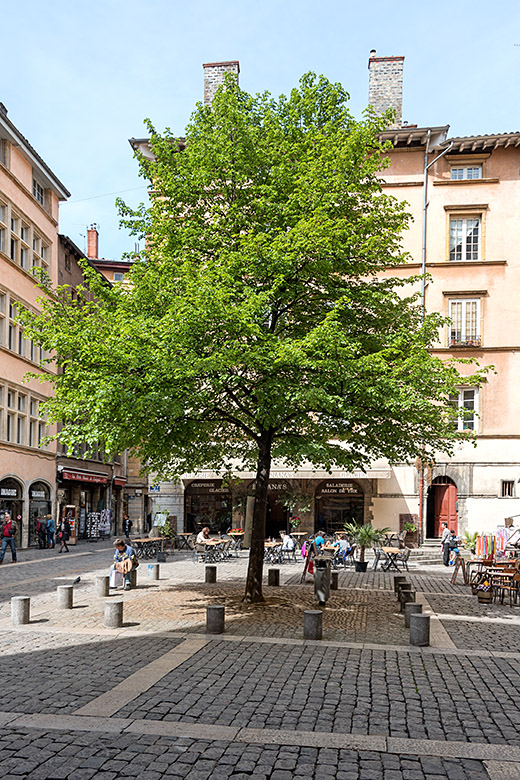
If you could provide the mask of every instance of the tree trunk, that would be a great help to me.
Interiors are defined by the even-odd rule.
[[[272,432],[264,432],[260,438],[255,485],[255,501],[252,524],[250,553],[245,592],[243,601],[250,603],[260,603],[264,601],[262,590],[264,547],[267,507],[268,485],[271,463]]]

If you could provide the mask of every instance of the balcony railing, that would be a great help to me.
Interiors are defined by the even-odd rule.
[[[449,340],[449,346],[459,348],[473,348],[481,346],[481,337],[462,338],[452,337]]]

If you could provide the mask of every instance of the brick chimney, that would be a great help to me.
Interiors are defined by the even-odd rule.
[[[404,56],[376,57],[376,51],[372,50],[368,61],[369,75],[369,103],[379,116],[391,107],[396,110],[395,120],[389,127],[393,129],[402,127],[402,102],[403,80]]]
[[[90,259],[98,259],[98,243],[99,237],[97,224],[93,223],[87,230],[87,257]]]
[[[211,105],[215,94],[217,90],[224,82],[224,73],[232,73],[236,78],[238,83],[240,68],[239,61],[227,61],[225,62],[216,62],[203,64],[204,72],[204,105]]]

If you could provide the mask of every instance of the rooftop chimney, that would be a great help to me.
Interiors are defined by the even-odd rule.
[[[371,50],[368,64],[369,72],[369,103],[378,115],[383,114],[388,108],[393,108],[396,113],[394,121],[389,127],[393,129],[400,128],[402,123],[402,98],[403,78],[404,56],[382,57],[376,57],[376,50]]]
[[[232,73],[238,81],[240,69],[238,61],[228,61],[226,62],[216,62],[203,64],[204,72],[204,105],[211,105],[216,92],[220,86],[224,84],[224,73]]]
[[[97,224],[93,223],[87,230],[87,257],[90,259],[98,259],[98,241],[99,237]]]

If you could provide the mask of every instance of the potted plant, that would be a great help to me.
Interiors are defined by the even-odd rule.
[[[380,543],[382,537],[386,534],[390,532],[389,528],[378,529],[370,524],[359,525],[351,522],[344,525],[345,533],[349,536],[356,545],[359,551],[359,559],[355,561],[355,571],[365,572],[368,564],[365,560],[365,549]]]
[[[469,550],[473,554],[475,555],[478,532],[473,533],[467,532],[469,531],[464,531],[463,538],[463,543],[465,548]]]
[[[491,603],[493,594],[490,580],[484,579],[480,584],[476,586],[477,598],[480,603]]]
[[[412,534],[416,532],[417,528],[415,524],[408,522],[406,522],[403,527],[403,530],[408,534]]]

